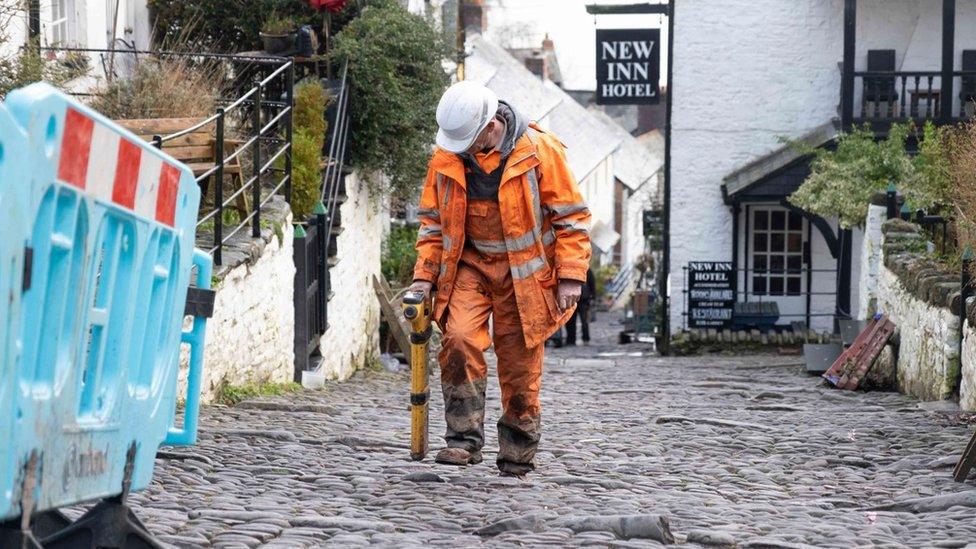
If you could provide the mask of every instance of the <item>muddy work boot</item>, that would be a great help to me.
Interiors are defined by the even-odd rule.
[[[436,463],[460,466],[472,464],[479,464],[482,460],[482,453],[479,451],[470,452],[462,448],[452,447],[442,449],[438,452],[435,458]]]

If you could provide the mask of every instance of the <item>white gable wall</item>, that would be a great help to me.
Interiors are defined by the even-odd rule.
[[[707,0],[680,0],[676,6],[673,83],[670,292],[672,329],[678,329],[683,324],[683,267],[691,260],[731,260],[732,214],[720,196],[723,177],[781,146],[781,138],[795,138],[839,116],[841,64],[843,57],[843,0],[726,0],[720,3]],[[937,71],[941,68],[941,2],[922,0],[858,0],[856,70],[866,69],[867,49],[895,49],[898,69]],[[976,49],[976,0],[957,0],[955,64],[958,69],[963,49]],[[831,267],[832,259],[814,230],[813,269]],[[828,273],[816,273],[813,288],[835,291],[835,283]],[[815,313],[833,308],[824,298],[813,299]],[[852,266],[855,281],[860,262],[855,256]],[[857,303],[856,284],[852,284],[852,303]],[[861,235],[855,234],[855,254]]]

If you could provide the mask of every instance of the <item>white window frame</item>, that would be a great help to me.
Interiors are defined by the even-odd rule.
[[[76,30],[77,28],[77,21],[76,0],[49,0],[49,20],[47,23],[47,31],[48,45],[53,46],[73,46],[77,44]]]

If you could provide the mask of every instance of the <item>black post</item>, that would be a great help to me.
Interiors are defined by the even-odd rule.
[[[893,183],[889,183],[886,193],[886,206],[887,210],[886,219],[892,219],[898,217],[897,196],[897,190]]]
[[[739,279],[739,239],[741,206],[739,202],[735,202],[732,207],[733,222],[732,241],[732,271],[733,303],[737,302],[739,291],[738,283]]]
[[[294,96],[294,61],[291,61],[286,75],[286,106],[288,113],[285,120],[286,130],[286,138],[288,150],[285,155],[285,172],[286,182],[284,187],[285,199],[290,205],[292,198],[292,182],[293,128]]]
[[[329,217],[323,203],[319,201],[313,209],[314,221],[316,225],[316,246],[318,290],[316,296],[319,314],[317,321],[320,333],[324,333],[327,328],[327,303],[330,286],[328,282],[328,243],[330,230],[328,230]]]
[[[835,311],[835,330],[837,330],[839,325],[838,320],[841,318],[852,318],[850,313],[852,256],[852,231],[849,229],[841,229],[839,234],[838,281],[838,287]]]
[[[670,352],[670,320],[668,288],[668,281],[671,273],[670,256],[670,216],[671,200],[670,196],[671,180],[672,113],[674,92],[673,67],[675,6],[676,2],[671,2],[668,23],[669,34],[668,43],[668,61],[667,78],[668,86],[666,102],[665,154],[664,202],[662,236],[663,243],[662,260],[662,276],[660,282],[660,298],[662,302],[662,314],[660,346],[660,354],[667,356]]]
[[[295,383],[301,383],[302,372],[308,369],[309,321],[307,290],[309,286],[309,280],[307,242],[307,234],[301,225],[296,225],[294,232],[293,260],[296,268],[293,287],[294,321],[294,379]]]
[[[943,0],[942,43],[942,67],[941,71],[940,114],[941,121],[946,124],[950,123],[952,119],[952,109],[954,97],[953,90],[953,79],[955,39],[956,0]]]
[[[255,141],[253,151],[253,163],[254,179],[252,183],[252,209],[253,213],[252,224],[252,237],[259,238],[261,233],[260,222],[261,178],[261,141],[262,135],[261,120],[263,86],[259,80],[255,82],[255,98],[253,103],[252,120],[252,124],[255,134]]]
[[[28,34],[30,39],[39,39],[41,30],[40,17],[40,0],[29,0],[28,9]],[[40,41],[38,41],[35,46],[40,45]]]
[[[905,221],[910,221],[911,217],[911,211],[906,201],[903,205],[900,210],[900,218]]]
[[[841,119],[843,131],[848,131],[853,127],[854,107],[854,81],[856,34],[856,12],[857,0],[845,0],[844,11],[844,42],[843,63],[841,85]]]
[[[216,120],[215,135],[215,161],[216,167],[214,193],[214,207],[216,211],[214,218],[214,228],[213,241],[214,247],[213,258],[216,265],[222,265],[223,216],[223,180],[224,164],[225,112],[223,107],[218,107],[217,112],[218,116]]]

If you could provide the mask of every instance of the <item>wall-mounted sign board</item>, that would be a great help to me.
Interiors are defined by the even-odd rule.
[[[596,34],[596,53],[597,81],[596,100],[597,104],[658,104],[660,100],[660,29],[597,29]]]

